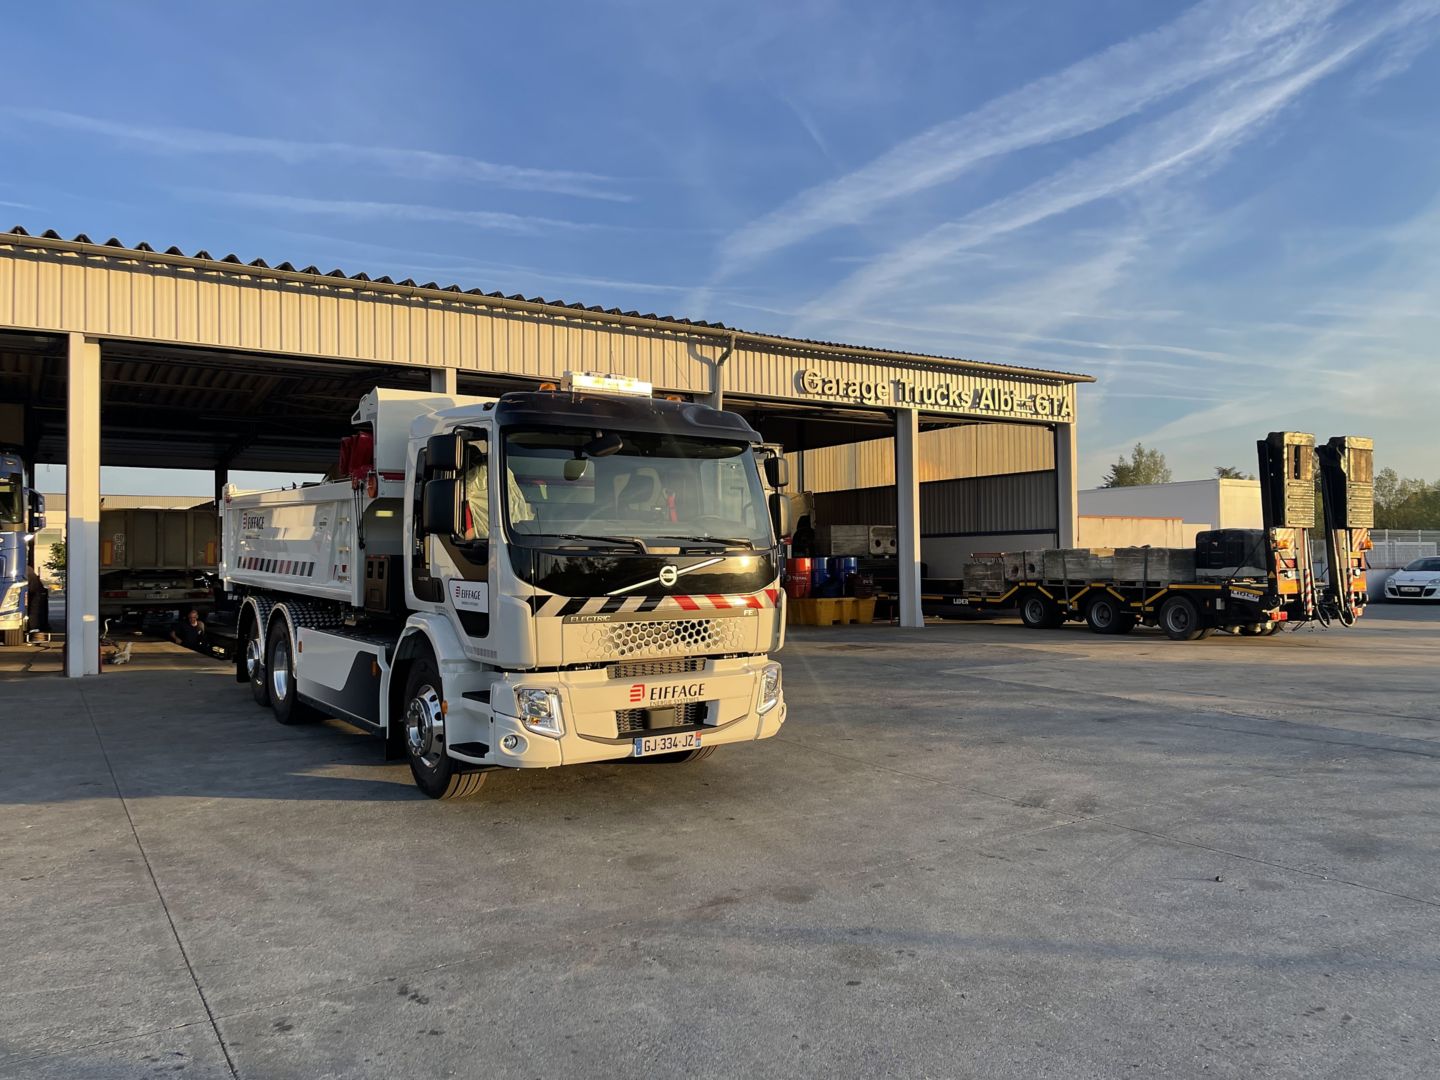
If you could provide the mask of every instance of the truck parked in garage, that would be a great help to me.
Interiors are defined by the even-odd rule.
[[[784,624],[777,537],[788,532],[789,503],[764,488],[785,486],[785,464],[738,415],[652,395],[647,385],[611,376],[574,374],[559,385],[487,399],[377,389],[361,399],[335,481],[255,494],[224,490],[220,577],[240,601],[236,677],[285,724],[319,714],[342,717],[384,737],[392,755],[407,757],[417,787],[433,798],[474,795],[490,769],[632,759],[676,763],[704,757],[722,745],[774,736],[786,718],[779,665],[769,657],[782,645]]]
[[[189,507],[150,507],[102,508],[100,527],[100,613],[106,618],[164,616],[173,620],[193,605],[206,615],[214,598],[213,581],[218,568],[217,517],[214,502],[208,501]]]
[[[966,564],[962,582],[923,582],[930,614],[938,603],[951,611],[1017,610],[1028,628],[1055,628],[1068,621],[1084,621],[1096,633],[1124,634],[1143,624],[1157,626],[1175,640],[1197,640],[1219,630],[1255,636],[1273,633],[1283,625],[1309,622],[1353,624],[1366,604],[1365,558],[1373,519],[1372,439],[1338,436],[1317,449],[1313,435],[1281,431],[1258,442],[1264,529],[1218,529],[1199,533],[1193,548],[1047,549],[977,558]],[[1312,560],[1308,535],[1316,520],[1317,463],[1323,506],[1326,566],[1323,574]]]
[[[0,639],[6,647],[23,644],[33,623],[32,606],[42,598],[35,560],[34,537],[45,525],[45,498],[27,484],[25,464],[19,449],[0,446]]]

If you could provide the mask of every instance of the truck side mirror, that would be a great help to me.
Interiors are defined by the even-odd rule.
[[[457,472],[463,468],[464,456],[464,439],[459,431],[431,436],[426,445],[426,468],[430,473],[445,472]]]
[[[774,493],[769,496],[769,507],[777,541],[793,533],[795,524],[793,510],[790,500],[786,495],[779,493]]]
[[[459,480],[452,478],[431,479],[424,484],[421,512],[421,531],[425,534],[448,536],[458,535],[461,518],[460,501],[462,486]]]
[[[766,458],[764,465],[767,482],[772,489],[779,489],[788,486],[789,480],[788,460],[779,455]]]
[[[46,505],[44,495],[32,491],[31,498],[30,532],[38,533],[46,528]]]

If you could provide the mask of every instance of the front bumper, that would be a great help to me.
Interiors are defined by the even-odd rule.
[[[705,661],[703,669],[676,675],[639,677],[628,675],[611,677],[607,668],[545,673],[507,674],[491,685],[491,714],[482,716],[483,705],[469,698],[448,697],[448,725],[452,732],[470,731],[470,738],[489,747],[484,758],[461,757],[471,763],[516,768],[537,768],[631,758],[635,738],[653,733],[647,729],[624,730],[621,726],[621,714],[631,717],[646,706],[662,708],[679,703],[689,703],[704,718],[683,728],[701,733],[703,746],[726,745],[771,737],[779,731],[788,713],[782,689],[773,707],[760,712],[763,672],[773,662],[762,655],[734,659]],[[542,688],[554,691],[560,707],[561,734],[540,733],[520,720],[515,695],[517,688]],[[452,736],[452,745],[468,741]]]

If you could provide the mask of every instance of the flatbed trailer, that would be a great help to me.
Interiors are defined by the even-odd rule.
[[[999,594],[967,592],[950,598],[952,607],[977,611],[1016,610],[1026,627],[1050,630],[1070,621],[1083,621],[1097,634],[1125,634],[1139,625],[1157,626],[1174,640],[1199,640],[1218,630],[1257,636],[1274,633],[1288,617],[1281,600],[1265,581],[1178,583],[1097,581],[1080,583],[1026,579],[1013,582]]]
[[[1191,557],[1187,550],[1132,549],[1124,571],[1119,560],[1089,550],[1063,549],[986,557],[967,566],[965,579],[921,579],[922,613],[947,618],[1016,612],[1027,627],[1050,630],[1071,621],[1084,621],[1096,633],[1124,635],[1140,625],[1156,626],[1175,640],[1199,640],[1218,630],[1250,636],[1270,635],[1288,623],[1354,624],[1366,605],[1365,559],[1373,517],[1373,440],[1354,436],[1333,438],[1317,452],[1313,435],[1278,431],[1258,443],[1264,528],[1256,530],[1214,530],[1197,535],[1195,561],[1179,572],[1175,556]],[[1322,578],[1310,560],[1309,531],[1316,525],[1316,464],[1325,492],[1324,531],[1329,571]],[[876,575],[882,615],[894,607],[895,579]]]

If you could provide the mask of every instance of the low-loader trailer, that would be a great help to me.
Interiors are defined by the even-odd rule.
[[[972,560],[948,595],[952,611],[1017,610],[1026,627],[1050,629],[1069,621],[1084,621],[1098,634],[1124,634],[1143,624],[1157,626],[1175,640],[1197,640],[1218,630],[1257,636],[1273,633],[1283,625],[1311,622],[1353,624],[1366,604],[1365,559],[1373,517],[1373,441],[1365,437],[1336,437],[1317,449],[1313,435],[1279,431],[1258,442],[1263,529],[1216,529],[1198,534],[1193,550],[1160,548],[1034,550]],[[1326,570],[1322,578],[1310,556],[1309,532],[1316,524],[1317,463],[1323,506]]]
[[[486,399],[378,389],[362,398],[334,480],[285,490],[224,493],[220,577],[240,601],[236,677],[285,724],[321,715],[343,718],[384,737],[389,755],[407,757],[417,786],[432,798],[474,795],[490,770],[630,759],[677,763],[709,755],[719,746],[773,736],[787,718],[779,665],[770,658],[783,644],[784,616],[777,537],[788,531],[789,503],[766,489],[784,487],[786,464],[741,417],[702,405],[653,397],[645,383],[580,373],[558,386]]]

